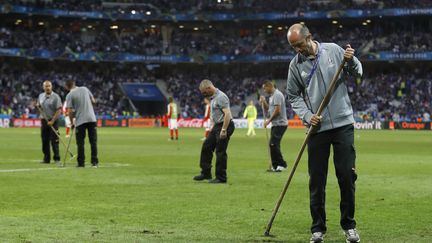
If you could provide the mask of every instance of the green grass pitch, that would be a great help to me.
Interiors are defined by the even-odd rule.
[[[275,203],[288,176],[288,172],[274,174],[265,172],[268,164],[264,130],[257,130],[258,135],[253,138],[245,137],[245,129],[237,129],[231,139],[228,154],[228,184],[222,185],[194,182],[191,178],[199,172],[198,162],[203,129],[180,129],[180,141],[167,141],[168,131],[164,129],[102,128],[98,129],[100,168],[76,169],[74,160],[64,168],[38,163],[42,159],[39,129],[0,129],[0,242],[308,242],[309,236],[310,218],[308,202],[308,179],[305,153],[271,230],[273,237],[264,237],[263,234]],[[432,131],[356,131],[357,167],[359,177],[357,183],[357,206],[356,217],[362,242],[432,242]],[[327,188],[328,231],[325,242],[345,242],[339,226],[339,192],[333,166],[331,164]],[[288,129],[282,143],[282,151],[291,168],[305,135],[305,130]],[[86,140],[86,154],[89,159],[89,146]],[[65,150],[61,146],[62,158]],[[72,148],[76,152],[74,140]]]

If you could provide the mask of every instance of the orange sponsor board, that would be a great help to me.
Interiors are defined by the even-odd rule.
[[[156,127],[155,126],[155,121],[157,120],[150,118],[135,118],[133,119],[129,119],[129,127],[144,128]]]
[[[422,123],[414,122],[395,122],[395,128],[398,129],[402,129],[419,130],[430,130],[431,128],[432,123],[428,122],[420,122]]]
[[[297,120],[297,119],[295,120],[288,120],[288,128],[305,128],[305,127],[302,120]]]
[[[401,128],[404,129],[414,129],[418,130],[425,129],[426,127],[426,123],[422,123],[406,122],[402,122],[401,124]]]

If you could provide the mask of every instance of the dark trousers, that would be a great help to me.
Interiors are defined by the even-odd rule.
[[[319,133],[312,135],[308,143],[308,153],[309,157],[308,162],[310,181],[309,180],[310,202],[310,208],[312,220],[311,232],[326,232],[325,194],[325,190],[328,170],[328,161],[330,153],[330,146],[333,144],[334,164],[340,190],[341,199],[340,206],[341,217],[340,222],[341,227],[345,230],[355,228],[357,222],[354,220],[355,204],[355,183],[357,176],[355,170],[355,162],[356,154],[354,144],[354,129],[353,125],[348,125],[342,127]]]
[[[59,140],[58,138],[51,127],[47,125],[47,120],[43,119],[41,121],[41,130],[42,146],[42,150],[44,155],[44,159],[43,159],[45,163],[49,163],[51,155],[50,150],[50,142],[51,144],[54,155],[53,157],[54,161],[60,161],[59,146]],[[58,121],[54,122],[53,127],[57,132],[58,134]]]
[[[78,150],[78,154],[77,158],[78,166],[84,166],[85,162],[85,152],[84,148],[86,133],[87,129],[90,144],[91,146],[91,161],[92,165],[97,165],[99,161],[98,162],[97,151],[97,137],[96,122],[88,122],[90,123],[86,123],[79,125],[81,126],[76,127],[76,139]]]
[[[220,134],[222,127],[223,123],[215,124],[213,128],[204,142],[202,146],[200,161],[201,173],[204,175],[211,175],[211,172],[213,153],[216,149],[216,178],[222,181],[227,181],[227,176],[226,172],[227,166],[227,154],[226,152],[230,138],[234,131],[234,123],[231,121],[227,129],[227,137],[224,139],[220,139]]]
[[[280,143],[285,132],[287,128],[287,126],[272,126],[271,131],[271,135],[269,143],[270,148],[270,152],[272,163],[273,168],[276,169],[278,165],[279,166],[287,167],[287,163],[286,162],[283,158],[280,148]]]

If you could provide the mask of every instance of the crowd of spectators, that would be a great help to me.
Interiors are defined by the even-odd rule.
[[[92,51],[95,52],[126,52],[138,54],[147,54],[152,55],[161,54],[162,47],[161,46],[160,34],[152,31],[135,32],[130,34],[118,34],[109,30],[105,31],[100,31],[89,34],[84,33],[80,30],[75,31],[71,29],[55,28],[49,30],[43,27],[31,29],[31,27],[15,28],[2,27],[0,30],[0,48],[21,48],[35,51],[43,49],[61,53],[80,53]]]
[[[241,118],[243,109],[249,100],[256,100],[257,94],[263,81],[270,77],[249,75],[245,75],[240,72],[230,74],[214,72],[207,74],[175,70],[166,73],[158,74],[147,72],[141,67],[135,65],[126,67],[118,66],[109,67],[97,66],[82,70],[64,70],[59,66],[50,70],[37,68],[30,65],[20,68],[11,65],[3,64],[0,69],[0,80],[1,90],[0,109],[2,113],[12,111],[14,117],[21,117],[35,112],[33,101],[42,90],[42,81],[51,79],[55,90],[63,99],[67,93],[64,88],[64,82],[68,79],[74,79],[81,85],[88,86],[97,99],[96,113],[100,116],[115,116],[122,115],[124,111],[132,112],[129,102],[118,84],[125,82],[155,82],[159,80],[165,82],[166,92],[174,97],[180,108],[180,117],[202,117],[204,113],[203,98],[198,90],[199,83],[203,77],[212,80],[216,86],[225,92],[230,98],[234,118]],[[362,80],[348,80],[347,85],[355,115],[356,121],[373,120],[416,121],[420,118],[425,121],[429,120],[432,109],[432,75],[424,70],[419,69],[409,73],[404,71],[395,71],[387,73],[366,74]],[[294,118],[294,113],[288,104],[287,113],[290,118]],[[284,92],[284,79],[279,79],[277,83],[282,84],[279,88]]]
[[[150,55],[170,54],[175,55],[200,55],[204,56],[217,54],[226,55],[247,55],[260,54],[275,55],[294,54],[294,50],[288,44],[286,38],[286,28],[278,25],[256,27],[236,27],[228,28],[222,25],[197,31],[180,29],[176,28],[166,32],[172,33],[167,37],[163,38],[162,27],[144,28],[138,25],[132,25],[116,30],[112,30],[107,26],[90,26],[93,28],[70,26],[33,26],[37,23],[0,26],[0,48],[21,48],[31,50],[50,50],[63,55],[88,52],[123,53]],[[315,39],[322,42],[334,42],[342,46],[350,43],[356,50],[358,56],[366,55],[381,51],[404,52],[419,52],[432,50],[432,33],[425,27],[420,26],[413,30],[404,29],[398,22],[386,22],[366,27],[362,26],[348,26],[340,28],[336,25],[332,25],[327,28],[320,28],[320,26],[309,26]]]
[[[111,13],[129,14],[131,10],[138,12],[156,11],[161,14],[190,13],[213,13],[217,12],[232,13],[281,12],[296,12],[343,9],[372,9],[393,8],[397,7],[402,8],[415,8],[428,7],[432,6],[431,2],[427,0],[420,0],[416,1],[408,0],[322,0],[310,1],[292,0],[288,1],[272,0],[247,0],[243,1],[227,0],[194,0],[182,1],[160,0],[76,0],[6,0],[6,3],[45,8],[80,11],[103,11]]]
[[[347,83],[356,121],[366,121],[377,120],[386,121],[390,120],[399,121],[416,121],[420,118],[428,122],[432,108],[432,75],[424,73],[408,74],[396,72],[388,74],[379,73],[372,75],[368,75],[362,80],[358,80],[350,79]],[[180,106],[182,111],[182,117],[199,117],[203,115],[203,107],[202,98],[198,92],[197,88],[201,79],[188,74],[178,74],[167,79],[168,91],[173,94]],[[209,77],[215,84],[219,88],[225,91],[230,98],[232,106],[236,108],[234,114],[235,117],[240,118],[248,100],[256,100],[256,93],[260,87],[265,77],[254,77],[244,78],[228,75],[226,78],[218,75],[213,75]],[[287,113],[291,119],[295,114],[287,101]],[[283,85],[281,85],[282,92],[285,92]],[[261,116],[262,112],[258,109]]]
[[[59,94],[64,102],[67,92],[64,87],[65,82],[70,79],[75,80],[78,86],[83,85],[87,87],[91,90],[97,101],[95,108],[95,112],[100,116],[113,116],[122,115],[124,110],[131,114],[131,110],[128,102],[121,90],[118,83],[127,82],[144,82],[143,75],[135,68],[128,68],[127,73],[123,70],[119,68],[75,71],[70,70],[66,71],[59,68],[44,71],[26,64],[25,68],[16,68],[11,65],[3,64],[0,68],[0,81],[1,89],[0,110],[4,113],[8,113],[12,112],[11,116],[18,117],[22,117],[37,113],[34,104],[39,94],[43,92],[42,84],[46,79],[52,82],[54,91]],[[56,65],[50,64],[52,67]]]
[[[353,108],[356,112],[356,116],[357,120],[382,120],[405,121],[416,121],[420,118],[425,121],[430,121],[430,117],[432,110],[432,76],[430,72],[408,73],[394,71],[396,72],[385,74],[378,74],[371,76],[366,75],[361,82],[351,81],[348,86]]]
[[[419,69],[414,72],[410,72],[397,70],[388,73],[378,72],[373,74],[369,73],[365,74],[364,79],[349,79],[347,82],[348,89],[352,104],[356,121],[370,121],[374,120],[387,121],[391,120],[396,121],[418,121],[419,118],[425,121],[430,121],[430,117],[432,110],[432,75],[424,70]],[[237,118],[242,118],[242,112],[249,100],[256,100],[256,96],[264,80],[270,78],[265,76],[257,77],[246,77],[236,74],[232,75],[210,75],[205,77],[213,81],[217,87],[224,91],[230,98],[232,107],[234,107],[233,115]],[[199,93],[197,88],[202,78],[203,77],[187,73],[177,74],[165,77],[169,93],[173,94],[180,106],[182,111],[182,117],[201,117],[204,111],[204,107],[201,95]],[[276,81],[280,90],[285,94],[285,79],[273,80]],[[287,100],[287,113],[289,118],[293,119],[295,115]],[[262,116],[261,110],[258,106],[259,116]]]

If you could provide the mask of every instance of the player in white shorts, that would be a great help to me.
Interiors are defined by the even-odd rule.
[[[65,121],[66,133],[65,137],[67,138],[70,137],[70,131],[72,124],[67,111],[66,106],[66,102],[64,102],[63,107],[63,112]]]
[[[178,127],[177,122],[178,114],[177,105],[174,101],[173,97],[169,97],[168,102],[169,100],[169,103],[167,109],[168,110],[167,115],[168,121],[168,125],[170,132],[170,139],[168,140],[173,140],[174,138],[174,131],[175,133],[175,139],[178,140]]]

